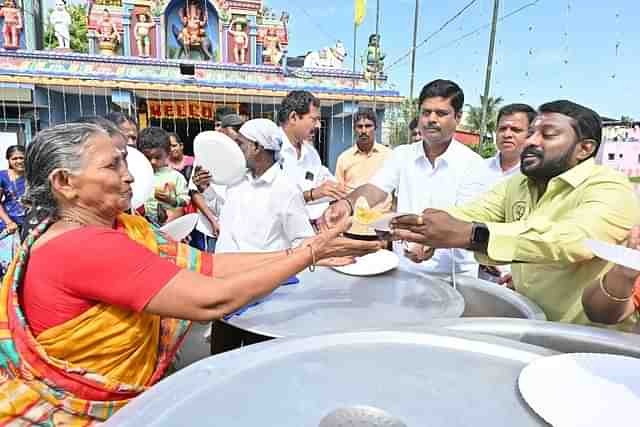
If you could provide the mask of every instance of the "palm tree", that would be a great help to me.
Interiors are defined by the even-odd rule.
[[[88,53],[89,49],[87,22],[87,4],[75,4],[73,5],[68,5],[67,10],[71,17],[70,36],[71,38],[70,45],[72,51],[82,53]],[[49,23],[47,23],[44,39],[44,43],[45,47],[50,49],[58,47],[57,39],[55,36],[53,26]],[[52,10],[50,9],[48,13],[50,14]]]
[[[477,146],[471,148],[480,154],[484,159],[492,156],[496,153],[496,148],[494,143],[495,139],[495,134],[497,127],[497,117],[499,106],[503,101],[503,97],[489,97],[487,105],[487,118],[485,139]],[[466,105],[468,109],[465,115],[466,128],[471,131],[475,132],[479,134],[481,132],[482,112],[482,106],[484,102],[484,96],[480,95],[480,106],[476,107],[469,104]]]
[[[497,128],[497,119],[498,107],[503,101],[503,97],[489,97],[487,105],[487,134],[492,140]],[[480,134],[481,129],[482,113],[482,106],[484,103],[484,96],[480,95],[480,106],[473,106],[467,103],[466,105],[468,109],[465,122],[470,131],[471,130]]]

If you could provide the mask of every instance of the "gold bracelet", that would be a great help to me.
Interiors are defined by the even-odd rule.
[[[314,250],[312,246],[313,245],[309,245],[310,250],[312,259],[312,263],[309,267],[309,271],[311,272],[315,272],[316,264],[316,259]]]
[[[633,293],[627,297],[622,298],[618,297],[615,296],[609,293],[605,287],[604,280],[604,279],[606,275],[604,275],[600,277],[599,282],[600,288],[603,294],[609,299],[615,302],[617,302],[621,303],[630,301],[633,296]]]

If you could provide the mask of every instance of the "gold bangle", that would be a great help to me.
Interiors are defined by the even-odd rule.
[[[622,297],[617,297],[608,292],[609,291],[605,288],[604,279],[606,275],[604,275],[600,277],[599,282],[600,288],[603,294],[609,299],[615,302],[617,302],[621,303],[630,301],[633,296],[633,293],[627,297],[621,298]]]
[[[312,263],[309,267],[309,271],[311,272],[315,272],[316,264],[316,259],[314,250],[311,244],[309,247],[311,254],[312,259]]]

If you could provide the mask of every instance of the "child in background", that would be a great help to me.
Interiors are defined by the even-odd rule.
[[[168,161],[170,150],[170,137],[166,131],[158,127],[149,127],[141,131],[138,137],[138,148],[150,162],[154,171],[155,194],[145,202],[144,207],[146,217],[154,224],[161,225],[184,214],[183,208],[189,203],[190,199],[186,180],[183,175],[168,166]]]

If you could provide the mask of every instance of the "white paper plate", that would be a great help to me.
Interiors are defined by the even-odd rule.
[[[363,257],[359,257],[354,264],[341,267],[333,267],[335,270],[344,274],[358,276],[369,276],[381,274],[397,268],[399,264],[399,257],[394,253],[388,250],[380,250],[374,253],[370,254]]]
[[[595,240],[585,240],[586,246],[598,257],[635,270],[640,271],[640,251],[617,245]]]
[[[326,196],[328,197],[322,197],[318,199],[314,199],[314,200],[307,203],[305,204],[308,205],[313,205],[324,204],[329,203],[335,200],[334,198],[330,197]]]
[[[131,206],[134,210],[143,205],[145,201],[149,199],[154,193],[154,172],[150,163],[142,153],[133,147],[127,147],[127,162],[129,171],[134,179],[132,186],[132,193]]]
[[[534,411],[554,427],[595,427],[625,425],[633,425],[633,408],[640,408],[640,359],[617,355],[576,353],[543,358],[533,362],[521,372],[518,382],[520,391],[524,399]]]
[[[370,223],[369,227],[374,230],[385,231],[390,231],[390,224],[393,219],[399,217],[407,215],[412,215],[408,213],[388,213],[390,214],[385,214],[380,218]]]
[[[166,224],[159,229],[168,235],[176,241],[180,241],[186,237],[192,232],[195,227],[198,220],[198,214],[192,213],[180,217]]]
[[[198,134],[194,140],[194,152],[197,165],[201,166],[205,169],[210,172],[213,182],[220,185],[230,185],[234,184],[243,178],[247,169],[245,157],[236,142],[223,133],[214,131],[205,131]]]

